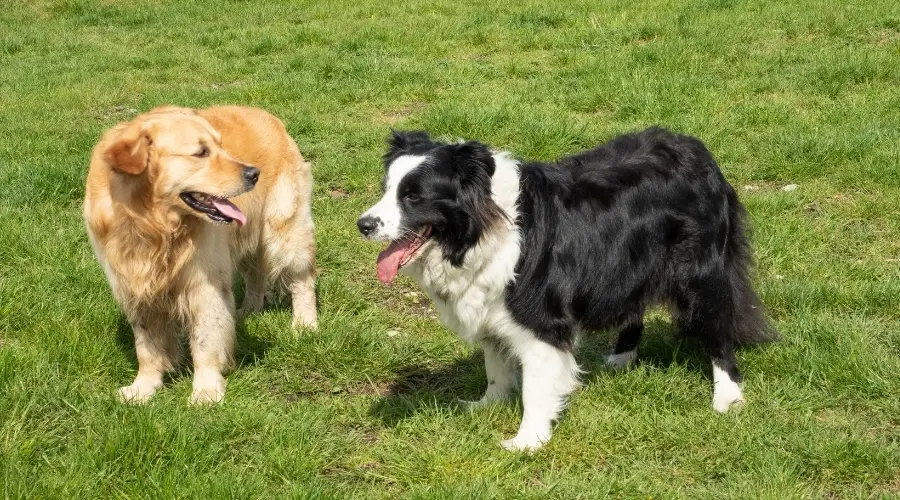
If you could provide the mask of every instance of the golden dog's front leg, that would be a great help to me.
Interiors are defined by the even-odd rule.
[[[131,385],[122,387],[118,391],[118,396],[123,402],[136,403],[145,403],[162,386],[164,373],[171,370],[178,357],[178,347],[174,337],[174,328],[165,321],[131,320],[135,341],[135,348],[139,366],[137,375]]]
[[[317,329],[318,325],[316,305],[315,282],[315,278],[312,270],[306,270],[295,277],[290,286],[292,297],[293,315],[292,328],[301,328]]]
[[[218,283],[202,282],[190,293],[192,320],[190,338],[191,351],[194,367],[194,377],[191,404],[205,404],[221,402],[225,394],[226,382],[222,374],[232,367],[235,335],[235,305],[230,283]]]

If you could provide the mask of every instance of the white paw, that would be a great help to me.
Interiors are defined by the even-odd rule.
[[[549,436],[542,440],[539,435],[533,435],[523,436],[520,434],[513,438],[501,441],[500,445],[508,451],[515,452],[521,452],[532,453],[538,450],[549,440]]]
[[[483,398],[479,400],[469,400],[459,399],[457,400],[458,404],[468,410],[476,410],[490,403]]]
[[[193,389],[190,401],[191,405],[201,405],[219,403],[224,399],[226,384],[224,377],[219,373],[211,372],[206,374],[195,375],[195,379],[193,385]]]
[[[464,407],[469,410],[476,410],[492,404],[498,401],[498,399],[483,397],[478,400],[467,400],[459,399],[458,403]]]
[[[317,318],[314,317],[310,318],[304,318],[297,316],[293,318],[292,324],[292,328],[296,330],[299,329],[303,329],[310,330],[314,331],[318,329],[318,325]]]
[[[469,409],[473,410],[506,400],[507,396],[507,392],[495,392],[488,390],[482,397],[481,399],[473,401],[458,399],[459,403]]]
[[[609,366],[614,369],[617,370],[627,369],[635,363],[637,355],[636,351],[632,350],[617,354],[610,354],[606,361]]]
[[[727,413],[731,408],[738,409],[746,404],[742,394],[732,395],[725,395],[715,394],[713,400],[713,406],[714,410],[720,413]]]
[[[741,388],[739,384],[732,380],[728,374],[714,363],[713,366],[714,392],[713,397],[713,409],[720,413],[725,413],[732,407],[738,408],[745,403]]]
[[[125,403],[140,404],[147,402],[155,393],[159,385],[145,383],[136,381],[136,382],[129,386],[121,387],[118,391],[118,396],[119,400]]]

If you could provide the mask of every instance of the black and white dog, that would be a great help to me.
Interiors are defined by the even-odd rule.
[[[377,272],[381,282],[390,283],[401,270],[418,282],[434,302],[445,324],[465,340],[479,343],[484,349],[488,386],[478,405],[501,399],[517,384],[517,371],[521,366],[524,415],[516,437],[500,443],[509,450],[537,449],[551,438],[551,426],[578,383],[580,370],[573,356],[573,346],[582,329],[619,328],[619,338],[607,362],[618,368],[632,364],[642,333],[644,311],[653,304],[667,304],[682,331],[697,336],[713,360],[713,408],[720,413],[744,401],[734,354],[735,345],[775,339],[777,335],[768,322],[750,280],[752,257],[745,232],[744,209],[707,148],[699,140],[652,128],[640,133],[618,137],[605,145],[566,158],[555,164],[521,162],[476,142],[448,143],[432,140],[426,132],[393,132],[385,159],[384,197],[358,219],[358,228],[366,238],[392,242],[378,257]]]

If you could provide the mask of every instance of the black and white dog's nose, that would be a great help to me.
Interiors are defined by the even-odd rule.
[[[374,232],[378,228],[379,219],[371,216],[363,216],[358,220],[357,225],[360,232],[363,236],[368,236]]]

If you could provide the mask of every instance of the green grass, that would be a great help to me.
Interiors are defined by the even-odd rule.
[[[0,406],[0,492],[10,498],[337,497],[510,497],[857,498],[900,497],[900,46],[900,15],[893,0],[757,2],[746,0],[548,1],[278,2],[116,2],[0,0]],[[654,123],[698,136],[708,143],[753,215],[760,291],[784,337],[779,344],[739,352],[749,405],[737,414],[713,414],[709,366],[694,344],[677,342],[664,318],[652,319],[637,369],[621,374],[605,371],[599,362],[611,341],[602,335],[585,342],[578,355],[588,372],[550,444],[534,456],[509,455],[497,443],[515,432],[521,414],[516,402],[469,413],[454,405],[457,398],[476,398],[485,384],[480,354],[442,327],[410,281],[385,290],[375,279],[374,260],[379,248],[358,239],[353,221],[378,195],[381,156],[388,127],[425,128],[436,134],[479,139],[522,156],[547,160]],[[249,318],[239,327],[238,358],[223,406],[189,408],[190,373],[180,371],[146,407],[121,406],[113,396],[137,371],[131,337],[86,240],[79,211],[90,150],[104,129],[164,102],[197,108],[222,102],[260,106],[280,116],[314,167],[322,330],[295,340],[288,334],[289,311],[279,306]]]

